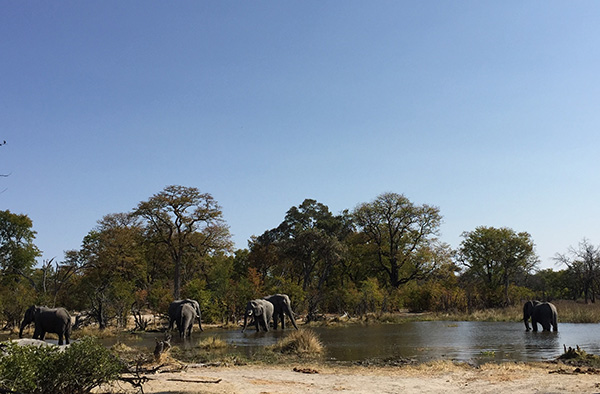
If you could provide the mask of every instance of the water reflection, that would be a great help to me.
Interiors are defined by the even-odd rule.
[[[574,347],[578,345],[590,353],[600,354],[600,324],[561,324],[558,332],[526,332],[522,323],[517,322],[411,322],[402,324],[360,325],[342,327],[314,328],[326,348],[326,357],[331,360],[344,361],[357,361],[367,359],[406,358],[422,361],[437,359],[444,359],[473,362],[538,361],[554,358],[563,353],[563,345]],[[234,331],[226,331],[214,333],[224,340],[237,346],[240,351],[248,351],[258,346],[272,345],[289,331],[280,331],[256,334],[244,334]]]
[[[344,327],[319,327],[313,328],[325,346],[327,359],[335,361],[359,361],[368,359],[406,358],[421,361],[443,359],[472,362],[537,361],[552,359],[563,353],[563,345],[570,347],[580,346],[589,353],[600,354],[600,324],[559,324],[559,332],[526,332],[522,322],[437,322],[413,322],[398,324],[353,325]],[[293,330],[289,329],[257,333],[253,331],[207,329],[203,334],[195,331],[191,341],[181,341],[174,330],[172,342],[175,346],[194,347],[199,341],[208,336],[215,336],[229,343],[235,351],[241,354],[250,355],[260,349],[273,344]],[[120,341],[132,347],[154,349],[155,338],[163,339],[163,333],[148,333],[141,335],[131,335],[103,340],[108,346]]]

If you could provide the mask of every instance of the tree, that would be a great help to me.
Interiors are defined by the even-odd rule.
[[[305,199],[299,206],[290,208],[287,212],[283,221],[277,228],[267,231],[259,237],[254,238],[250,244],[250,254],[248,259],[255,269],[261,273],[264,279],[275,281],[279,277],[286,281],[296,283],[308,300],[308,320],[314,319],[317,311],[325,296],[327,285],[342,260],[345,253],[345,246],[342,241],[351,231],[347,213],[339,215],[333,215],[327,206],[312,199]]]
[[[509,285],[519,277],[532,271],[539,260],[534,251],[534,244],[530,235],[526,232],[517,233],[513,230],[508,228],[498,228],[481,226],[472,231],[462,233],[463,240],[458,251],[458,259],[466,269],[466,275],[474,277],[484,284],[488,306],[495,306],[494,293],[502,287],[504,291],[504,305],[510,304],[509,294]]]
[[[32,230],[33,224],[30,218],[26,215],[13,214],[8,210],[4,211],[0,211],[0,267],[4,276],[11,275],[18,275],[29,279],[30,270],[35,264],[35,259],[42,254],[33,242],[35,238],[36,232]]]
[[[28,215],[20,214],[13,214],[8,210],[0,211],[0,304],[8,326],[12,326],[21,316],[28,303],[32,301],[30,291],[35,289],[35,283],[31,278],[32,269],[35,264],[35,260],[41,253],[34,243],[36,232],[32,230],[33,224]],[[25,285],[23,280],[27,281]]]
[[[187,259],[196,259],[203,256],[220,251],[229,251],[232,245],[228,226],[224,223],[220,207],[210,194],[200,192],[197,188],[178,186],[167,186],[164,190],[154,195],[147,201],[140,203],[133,213],[146,221],[151,241],[165,246],[173,264],[173,295],[175,299],[179,299],[182,285],[181,275],[183,265]]]
[[[135,288],[144,288],[146,267],[143,247],[143,230],[137,218],[125,213],[105,215],[98,224],[84,239],[81,250],[75,254],[75,258],[79,263],[81,273],[80,290],[89,300],[91,304],[91,313],[98,322],[101,328],[105,328],[109,318],[114,316],[121,325],[125,323],[134,299]]]
[[[437,268],[436,259],[432,259],[438,246],[437,237],[442,218],[439,212],[439,208],[427,205],[418,206],[409,201],[404,195],[393,193],[384,193],[377,197],[373,202],[360,204],[352,213],[356,224],[360,230],[365,235],[375,257],[377,270],[385,273],[390,285],[395,288],[410,281],[425,278]]]
[[[600,285],[600,248],[593,245],[585,238],[579,243],[578,250],[570,246],[567,254],[557,254],[554,260],[567,266],[567,270],[576,281],[579,286],[579,294],[583,293],[586,304],[590,299],[593,304]]]

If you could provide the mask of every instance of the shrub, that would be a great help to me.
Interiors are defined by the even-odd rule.
[[[53,346],[19,346],[14,343],[8,343],[5,349],[5,354],[0,357],[0,387],[8,390],[31,394],[49,394],[53,393],[70,394],[81,394],[90,393],[92,389],[106,383],[116,380],[123,369],[123,363],[95,339],[87,337],[64,348]]]

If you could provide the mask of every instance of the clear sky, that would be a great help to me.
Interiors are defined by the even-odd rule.
[[[245,248],[249,238],[279,225],[288,209],[309,197],[327,205],[334,214],[372,200],[385,191],[405,194],[413,203],[439,206],[444,219],[440,239],[458,248],[462,233],[478,226],[506,227],[531,233],[544,268],[557,268],[551,258],[586,238],[594,245],[600,244],[600,2],[585,1],[175,1],[0,1],[0,142],[0,172],[11,176],[0,179],[0,208],[31,217],[43,258],[63,259],[65,250],[80,248],[81,240],[105,214],[129,211],[168,185],[194,186],[218,200],[238,248]]]

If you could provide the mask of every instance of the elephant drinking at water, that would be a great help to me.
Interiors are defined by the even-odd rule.
[[[34,330],[33,339],[37,339],[44,340],[46,332],[58,334],[58,344],[63,346],[63,337],[67,345],[70,343],[71,323],[71,317],[65,308],[57,308],[53,309],[39,306],[31,305],[26,311],[20,327],[19,338],[23,338],[23,331],[26,326],[33,322],[35,326]]]
[[[272,303],[267,301],[264,299],[256,299],[248,302],[246,308],[244,316],[244,325],[242,331],[243,333],[246,329],[248,320],[248,317],[253,317],[257,332],[260,331],[260,328],[267,332],[269,331],[269,325],[271,320],[273,316],[274,307]]]
[[[528,322],[529,318],[531,318],[533,332],[537,332],[537,323],[541,324],[543,331],[550,331],[552,325],[553,331],[558,331],[557,326],[557,312],[556,307],[550,302],[528,301],[524,304],[523,311],[523,318],[526,329],[528,332],[530,330]]]
[[[263,298],[273,304],[274,308],[273,320],[273,324],[275,331],[277,328],[279,318],[281,321],[281,325],[282,329],[285,329],[285,315],[287,315],[295,329],[297,330],[298,328],[296,324],[294,314],[291,308],[291,302],[288,295],[284,294],[275,294]]]

